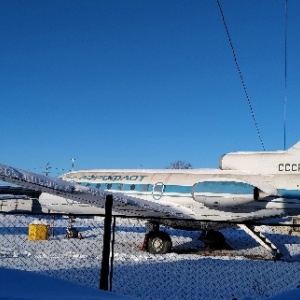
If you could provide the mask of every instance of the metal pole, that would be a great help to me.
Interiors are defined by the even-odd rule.
[[[112,246],[111,251],[111,257],[110,264],[111,262],[110,269],[111,269],[110,274],[110,284],[109,291],[112,291],[113,272],[114,253],[115,236],[116,222],[116,218],[114,215],[113,220],[112,237],[111,248]]]
[[[112,207],[113,199],[112,195],[106,195],[105,210],[104,229],[103,242],[102,263],[101,273],[100,278],[100,282],[99,289],[108,291],[109,289],[109,277],[110,269],[109,271],[110,259],[110,251],[111,233],[112,211]]]

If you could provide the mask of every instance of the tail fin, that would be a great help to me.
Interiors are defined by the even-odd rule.
[[[220,162],[220,169],[225,170],[238,170],[256,173],[261,174],[293,174],[300,173],[300,141],[289,149],[285,151],[255,152],[239,152],[229,153],[221,157]]]
[[[299,155],[300,157],[300,141],[298,141],[295,145],[288,149],[287,152],[290,154]]]

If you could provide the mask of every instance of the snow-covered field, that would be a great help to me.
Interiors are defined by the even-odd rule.
[[[198,239],[199,232],[184,232],[169,230],[172,237],[175,252],[164,255],[153,255],[139,250],[145,232],[143,221],[130,219],[117,219],[114,250],[112,291],[118,294],[143,299],[246,299],[263,299],[300,286],[300,236],[295,234],[289,235],[286,228],[277,228],[262,226],[261,228],[271,241],[278,245],[283,254],[283,261],[273,261],[265,250],[241,230],[235,228],[222,230],[228,241],[236,250],[233,257],[230,251],[219,252],[215,255],[201,254],[181,254],[186,249],[192,247],[201,247],[202,243]],[[103,218],[96,218],[77,219],[74,225],[79,229],[83,236],[82,240],[65,238],[66,218],[58,217],[54,220],[44,217],[51,226],[51,235],[48,241],[28,241],[28,225],[36,220],[37,216],[15,215],[6,215],[0,214],[0,267],[30,271],[66,280],[90,287],[98,288],[102,256]]]
[[[107,292],[77,284],[63,280],[31,272],[4,268],[0,268],[0,278],[1,284],[0,295],[0,299],[15,300],[72,300],[116,300],[120,299],[129,300],[134,300],[134,298],[121,296],[115,293]]]

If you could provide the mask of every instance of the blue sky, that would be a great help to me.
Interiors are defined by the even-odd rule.
[[[1,139],[0,162],[23,169],[39,170],[49,162],[53,169],[53,177],[55,168],[67,169],[71,167],[71,158],[76,158],[75,169],[102,168],[163,168],[175,160],[189,161],[194,167],[217,167],[220,155],[230,151],[247,150],[262,150],[234,61],[216,1],[210,0],[97,1],[59,0],[46,1],[42,0],[1,0],[0,5],[0,55]],[[284,0],[254,0],[248,1],[220,0],[266,150],[283,150],[284,59]],[[300,1],[289,0],[288,29],[287,148],[300,140],[298,115],[300,110],[299,61]]]

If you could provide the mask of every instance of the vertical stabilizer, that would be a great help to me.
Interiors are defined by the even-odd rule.
[[[223,170],[239,170],[263,174],[293,174],[300,173],[300,141],[286,151],[278,151],[246,152],[237,152],[229,153],[223,156],[220,161],[220,168]]]
[[[300,157],[300,141],[298,142],[293,146],[286,151],[290,154],[297,155],[299,155]]]

